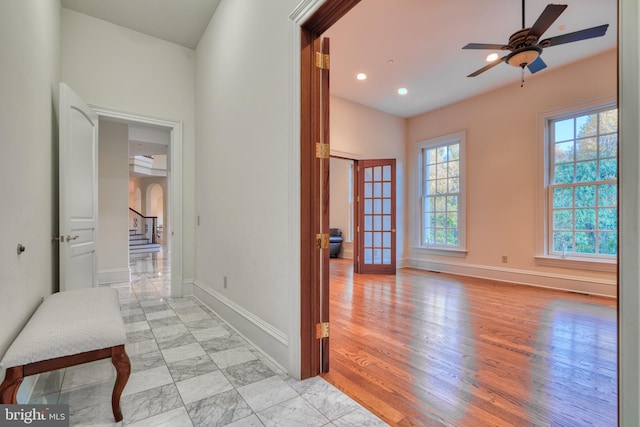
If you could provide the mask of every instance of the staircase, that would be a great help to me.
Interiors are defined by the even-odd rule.
[[[136,229],[129,229],[129,255],[159,252],[161,244],[157,243],[153,243],[147,238],[143,234],[139,234]]]

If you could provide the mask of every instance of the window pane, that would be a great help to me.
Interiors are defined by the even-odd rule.
[[[553,232],[553,250],[557,252],[572,252],[572,238],[573,234],[570,232]]]
[[[438,180],[437,182],[436,180],[437,185],[436,190],[436,194],[443,194],[447,193],[447,180]]]
[[[374,249],[373,252],[373,263],[376,264],[382,264],[382,253],[381,249]]]
[[[600,138],[599,149],[600,153],[599,154],[601,158],[608,157],[617,157],[617,149],[618,141],[617,134],[613,134],[611,135],[601,136]]]
[[[563,210],[554,210],[553,215],[553,230],[573,230],[573,210],[567,209]]]
[[[602,112],[600,114],[600,133],[611,133],[616,132],[617,134],[618,128],[618,109],[613,109],[608,111]]]
[[[459,161],[452,161],[448,163],[448,176],[451,177],[455,177],[459,176],[459,170],[460,164],[459,166]]]
[[[460,151],[459,153],[460,145],[458,144],[453,144],[449,146],[449,160],[459,160],[460,156]]]
[[[458,209],[458,196],[450,196],[448,197],[447,198],[447,210],[450,211],[457,211]]]
[[[573,141],[567,141],[569,142],[555,143],[555,150],[554,154],[555,158],[554,160],[556,164],[560,163],[573,162],[574,160],[574,145]]]
[[[597,170],[597,161],[587,161],[585,162],[576,163],[576,182],[591,182],[597,180],[596,170]]]
[[[616,179],[618,175],[617,170],[617,159],[605,159],[600,161],[600,180],[611,180]]]
[[[575,252],[584,253],[595,253],[595,232],[591,231],[587,232],[575,232]]]
[[[383,199],[383,214],[391,214],[391,200],[389,199]],[[432,208],[429,207],[429,209],[424,209],[427,211],[432,211]]]
[[[391,247],[391,232],[384,232],[383,235],[383,247],[387,248]]]
[[[383,192],[382,197],[386,197],[387,198],[391,197],[391,183],[389,182],[384,182],[383,185]]]
[[[435,227],[435,214],[430,213],[426,213],[425,216],[425,227]]]
[[[595,230],[596,226],[596,213],[595,209],[575,209],[575,228],[581,230]]]
[[[373,217],[374,219],[374,227],[373,229],[377,231],[380,230],[382,230],[382,220],[381,216],[377,215]]]
[[[364,186],[364,196],[365,198],[369,198],[372,197],[372,184],[370,183],[365,183]]]
[[[617,230],[618,223],[617,222],[617,208],[602,208],[598,210],[598,224],[599,230],[609,230],[613,231]]]
[[[382,184],[378,182],[377,182],[373,184],[373,196],[376,197],[381,197],[382,195]]]
[[[460,192],[459,183],[459,178],[452,178],[448,180],[448,192],[451,193],[458,193]]]
[[[424,231],[423,240],[424,238],[423,243],[428,244],[433,244],[435,241],[434,229],[432,228],[425,228]]]
[[[560,187],[553,189],[553,208],[568,208],[573,207],[573,187]]]
[[[595,184],[590,186],[579,186],[575,188],[575,207],[591,207],[596,206],[596,188]]]
[[[389,249],[383,249],[383,264],[390,264],[391,262],[391,250]]]
[[[597,159],[598,149],[597,138],[585,138],[587,139],[578,140],[576,143],[576,161],[585,160]]]
[[[615,255],[617,254],[617,233],[613,232],[600,232],[598,240],[598,250],[600,254]]]
[[[445,213],[439,213],[435,215],[436,223],[436,227],[438,227],[442,228],[446,227],[447,219],[447,217]]]
[[[371,232],[365,232],[364,235],[364,246],[367,247],[371,247],[373,242],[373,233]]]
[[[381,181],[382,175],[382,168],[381,166],[377,166],[373,168],[373,181]]]
[[[443,179],[447,178],[447,164],[438,164],[437,167],[437,179]]]
[[[452,228],[457,228],[458,224],[458,214],[455,212],[451,212],[447,213],[447,227]]]
[[[571,119],[564,120],[555,122],[554,131],[554,142],[565,141],[574,139],[574,121],[575,120]]]
[[[458,233],[457,229],[448,229],[447,232],[447,240],[449,245],[458,245],[459,243],[458,237]]]
[[[435,206],[436,206],[435,210],[438,212],[442,212],[446,211],[446,202],[447,198],[443,196],[444,197],[437,197]]]
[[[440,163],[445,162],[448,160],[447,151],[448,153],[448,149],[445,145],[444,147],[439,147],[437,150],[437,162]]]
[[[598,129],[597,127],[598,123],[598,114],[591,114],[576,118],[577,137],[591,136],[596,134]]]
[[[426,150],[426,164],[435,164],[437,160],[436,151],[436,149],[428,149],[430,150]]]
[[[384,166],[383,167],[383,180],[386,181],[391,181],[391,167],[390,165],[386,165]]]
[[[373,233],[373,246],[377,247],[381,247],[382,245],[382,233],[380,232],[377,232]]]
[[[617,185],[613,184],[604,184],[599,186],[599,194],[598,206],[617,206]]]
[[[443,245],[446,244],[446,230],[444,229],[436,229],[435,242],[437,244]]]
[[[372,199],[365,199],[364,202],[364,213],[367,214],[371,214],[373,213],[372,204]]]
[[[380,199],[374,199],[373,202],[373,213],[376,214],[381,214],[382,212],[382,200]]]
[[[365,215],[364,218],[364,230],[367,231],[371,231],[373,228],[373,220],[371,215]]]
[[[372,264],[373,260],[373,253],[372,249],[365,249],[364,252],[364,258],[365,258],[364,262],[367,264]]]
[[[570,183],[574,182],[574,166],[573,162],[568,164],[555,165],[554,182],[557,184]]]
[[[382,217],[383,219],[383,230],[387,231],[391,230],[391,217],[392,216],[386,215]]]
[[[373,173],[372,168],[370,167],[366,167],[364,170],[364,181],[367,182],[368,182],[372,181]]]

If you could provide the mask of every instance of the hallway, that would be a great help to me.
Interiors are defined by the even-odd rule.
[[[121,400],[125,425],[138,427],[241,426],[381,426],[385,424],[320,377],[302,381],[291,378],[268,360],[217,316],[193,298],[170,298],[170,268],[167,257],[160,253],[131,259],[132,282],[110,285],[119,292],[122,315],[127,333],[126,349],[131,361],[132,373]],[[30,403],[69,403],[72,426],[114,426],[110,400],[115,374],[109,359],[39,375]]]

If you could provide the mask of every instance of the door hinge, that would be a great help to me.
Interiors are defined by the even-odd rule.
[[[329,234],[316,234],[316,244],[317,248],[322,249],[327,249],[329,246]]]
[[[329,336],[329,322],[322,322],[316,324],[316,339],[328,338]]]
[[[316,143],[316,158],[323,159],[328,159],[330,156],[330,149],[329,144],[320,143]]]
[[[320,52],[316,52],[316,67],[322,69],[329,69],[330,67],[330,58],[329,54],[323,54]]]

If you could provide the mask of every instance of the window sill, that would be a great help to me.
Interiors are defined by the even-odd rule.
[[[606,272],[617,272],[617,260],[614,259],[610,260],[598,259],[587,259],[572,257],[574,258],[564,258],[545,255],[547,256],[536,256],[535,259],[536,265],[555,267],[567,268]]]
[[[452,257],[465,258],[467,254],[467,249],[459,249],[437,248],[419,247],[413,247],[417,252],[421,254],[441,256],[448,256]]]

